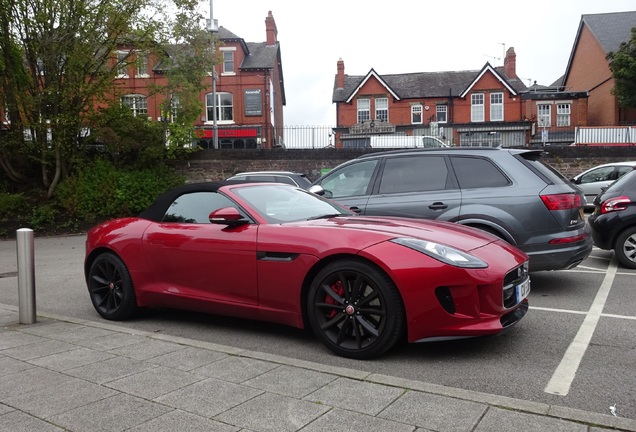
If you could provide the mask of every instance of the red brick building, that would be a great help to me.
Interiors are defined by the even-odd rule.
[[[531,144],[573,142],[573,127],[586,122],[587,93],[563,92],[561,88],[534,86],[528,89],[516,73],[516,54],[513,48],[508,48],[503,67],[494,67],[487,62],[481,70],[379,75],[373,68],[365,76],[352,76],[345,74],[344,61],[338,60],[333,96],[337,114],[336,147],[372,147],[376,136],[387,135],[416,136],[435,136],[452,145],[517,147]]]
[[[216,48],[223,62],[215,66],[216,77],[216,90],[213,95],[211,75],[206,90],[200,94],[200,98],[205,104],[205,110],[195,124],[200,137],[198,144],[204,148],[213,148],[214,107],[217,113],[216,122],[219,148],[270,148],[282,143],[284,119],[283,107],[286,103],[280,45],[277,39],[276,23],[270,10],[265,20],[265,42],[248,42],[223,27],[219,27],[218,36],[220,43]],[[165,86],[167,82],[162,65],[149,55],[148,59],[140,56],[134,64],[122,70],[116,82],[122,103],[129,106],[135,115],[147,116],[149,121],[162,121],[161,105],[164,101],[162,95],[150,95],[151,86]],[[169,47],[168,55],[181,47]]]
[[[614,81],[606,56],[610,52],[615,52],[620,48],[620,44],[629,41],[631,37],[631,29],[636,26],[636,11],[586,15],[582,15],[564,77],[561,84],[567,91],[588,92],[587,124],[591,126],[612,125],[618,125],[636,122],[636,109],[622,108],[618,106],[617,99],[611,92],[614,85]]]

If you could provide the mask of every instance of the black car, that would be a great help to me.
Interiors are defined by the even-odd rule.
[[[611,184],[608,189],[598,195],[594,200],[595,208],[593,213],[588,219],[592,232],[594,244],[601,249],[614,250],[619,262],[626,267],[636,269],[636,171],[632,171]]]
[[[592,251],[592,239],[584,218],[583,208],[585,201],[583,193],[558,172],[541,161],[543,152],[539,150],[465,147],[400,150],[367,154],[340,165],[316,181],[310,190],[334,200],[360,214],[431,219],[454,222],[490,232],[514,245],[529,255],[531,271],[567,269],[577,266]]]

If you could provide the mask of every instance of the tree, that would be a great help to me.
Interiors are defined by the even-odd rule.
[[[627,42],[622,43],[617,51],[608,53],[606,57],[609,62],[609,66],[615,80],[615,85],[611,92],[617,97],[619,105],[626,108],[636,108],[636,27],[631,29],[631,39]]]
[[[219,61],[214,52],[210,33],[200,28],[190,15],[181,13],[175,15],[172,21],[168,22],[168,27],[171,31],[168,36],[168,40],[174,42],[160,46],[160,52],[154,52],[160,55],[168,81],[167,85],[159,86],[150,86],[151,91],[162,96],[161,108],[164,130],[165,143],[170,155],[174,155],[178,151],[191,148],[195,131],[194,123],[204,110],[204,105],[200,97],[202,90],[209,87],[211,80],[209,73],[213,65]],[[181,7],[187,9],[197,4],[193,4]]]
[[[117,93],[113,83],[121,68],[135,61],[135,53],[141,50],[165,52],[164,46],[170,43],[170,38],[183,37],[193,29],[175,25],[181,22],[201,23],[201,16],[196,11],[197,1],[176,0],[174,5],[146,0],[0,0],[0,111],[5,110],[10,120],[9,130],[3,132],[0,142],[0,167],[11,181],[22,184],[40,184],[45,188],[49,197],[53,196],[56,186],[72,171],[74,161],[81,155],[79,142],[89,124],[88,120],[96,107],[119,102],[111,96]],[[135,47],[124,51],[117,51],[122,46]],[[169,19],[176,15],[180,20]]]

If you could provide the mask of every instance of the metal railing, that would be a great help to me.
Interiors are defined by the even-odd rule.
[[[511,124],[492,123],[492,125],[480,124],[473,127],[469,125],[446,125],[433,128],[424,126],[410,130],[410,136],[403,132],[397,132],[393,134],[355,133],[343,133],[338,136],[338,148],[395,148],[414,147],[413,142],[429,136],[438,139],[451,146],[515,147],[568,146],[578,142],[629,143],[633,144],[636,139],[636,126],[626,126],[578,127],[570,126],[539,126],[536,122]],[[320,149],[336,147],[336,127],[327,125],[298,125],[296,126],[285,126],[275,142],[275,148],[294,149]],[[260,145],[255,144],[231,148],[260,149]],[[380,139],[388,136],[395,139]],[[404,136],[404,142],[397,137]]]

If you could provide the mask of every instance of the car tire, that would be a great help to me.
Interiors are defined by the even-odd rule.
[[[401,297],[395,285],[386,273],[369,263],[352,259],[343,259],[330,264],[318,272],[309,289],[307,301],[308,320],[316,336],[333,352],[344,357],[356,359],[370,359],[381,355],[393,347],[404,334],[405,326],[405,313]]]
[[[630,227],[622,232],[617,238],[614,250],[617,257],[620,263],[627,268],[636,269],[636,227]]]
[[[137,308],[136,297],[130,273],[122,260],[114,254],[109,252],[104,252],[95,258],[90,267],[87,284],[91,301],[97,312],[104,318],[110,320],[123,320],[128,319],[135,315]]]

